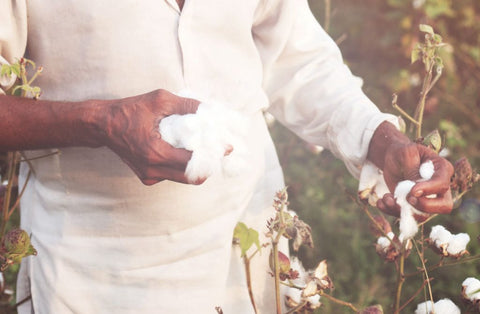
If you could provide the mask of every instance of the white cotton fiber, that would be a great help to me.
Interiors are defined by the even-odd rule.
[[[470,240],[470,238],[468,234],[464,233],[461,233],[454,235],[451,237],[447,247],[447,252],[451,255],[456,255],[461,253],[465,251],[467,245]]]
[[[159,130],[164,141],[177,148],[183,148],[192,151],[192,157],[187,166],[185,174],[190,182],[195,182],[215,174],[220,173],[228,177],[240,175],[247,167],[247,150],[245,142],[245,136],[248,130],[248,126],[246,117],[222,104],[211,102],[202,102],[195,114],[173,115],[163,118],[159,125]],[[234,149],[227,157],[225,153],[230,148]]]
[[[311,296],[307,298],[307,301],[310,303],[311,307],[316,308],[320,306],[320,295],[316,294],[316,295]]]
[[[434,304],[432,304],[432,301],[428,301],[421,303],[417,305],[417,309],[415,310],[415,314],[431,314],[433,309],[435,312],[435,314],[459,314],[461,313],[459,308],[449,299],[443,299],[438,301]]]
[[[286,293],[285,291],[285,295],[291,298],[295,303],[299,304],[301,303],[302,295],[302,290],[294,288],[288,287]]]
[[[406,198],[411,189],[415,184],[415,182],[409,180],[405,180],[398,183],[394,193],[395,198],[397,203],[401,208],[400,219],[400,232],[399,239],[404,240],[411,239],[418,231],[418,226],[416,221],[413,215],[415,210],[412,205],[408,202]]]
[[[461,314],[461,312],[459,308],[449,299],[445,298],[435,302],[434,306],[435,314]]]
[[[435,225],[437,226],[433,226],[429,237],[439,249],[441,245],[449,243],[450,239],[453,235],[449,231],[442,226],[440,225]]]
[[[420,176],[425,180],[430,180],[434,173],[434,166],[432,161],[430,160],[421,165],[419,169]]]
[[[432,301],[428,301],[418,304],[416,310],[415,309],[415,314],[430,314],[433,307],[433,305]]]
[[[468,298],[471,301],[480,300],[480,280],[477,279],[473,277],[468,277],[470,278],[465,279],[463,283],[462,284],[463,287],[465,287],[465,294]]]
[[[470,240],[470,236],[465,233],[453,234],[442,226],[438,225],[432,227],[429,237],[438,249],[446,248],[447,253],[450,255],[456,255],[460,254],[466,250],[466,247]]]
[[[418,231],[418,225],[414,217],[414,214],[423,214],[413,207],[406,199],[408,194],[416,183],[415,181],[406,180],[398,183],[394,193],[395,198],[397,203],[401,209],[400,220],[400,233],[399,238],[401,241],[411,239]],[[434,172],[434,167],[432,161],[427,161],[420,166],[419,172],[423,180],[429,180],[432,176]]]

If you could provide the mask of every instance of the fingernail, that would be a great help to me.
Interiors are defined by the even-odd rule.
[[[413,196],[418,197],[422,196],[423,194],[423,190],[418,190],[414,192],[413,195]]]

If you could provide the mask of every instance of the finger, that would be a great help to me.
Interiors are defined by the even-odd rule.
[[[190,181],[185,175],[184,171],[181,171],[167,167],[150,167],[145,171],[141,180],[144,184],[148,185],[149,182],[154,182],[156,183],[163,180],[167,180],[174,181],[180,183],[198,185],[203,183],[207,178],[201,178],[195,181]]]
[[[443,195],[439,197],[434,198],[422,197],[417,198],[415,208],[426,213],[434,214],[432,213],[446,214],[450,213],[453,207],[453,204],[451,192],[450,190]],[[410,203],[410,198],[409,201]]]
[[[198,109],[200,102],[197,100],[189,98],[182,98],[181,104],[176,108],[177,113],[183,115],[185,114],[196,113]]]
[[[400,214],[400,207],[396,204],[395,199],[394,199],[392,194],[388,193],[383,196],[383,198],[378,200],[376,206],[383,212],[389,215],[396,216],[398,217]]]
[[[423,182],[418,182],[412,189],[410,194],[416,197],[424,196],[434,194],[443,194],[449,189],[450,183],[450,179],[452,176],[454,171],[453,166],[449,162],[442,158],[436,158],[430,159],[434,165],[434,173],[431,179]]]
[[[158,166],[162,166],[171,167],[177,170],[185,171],[186,167],[192,156],[192,152],[185,149],[180,148],[176,148],[165,142],[169,146],[162,149],[166,152],[160,156],[162,156],[158,163],[155,164]]]

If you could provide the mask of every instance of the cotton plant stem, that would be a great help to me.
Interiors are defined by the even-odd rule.
[[[13,183],[16,171],[17,166],[17,162],[18,152],[9,152],[7,155],[8,164],[7,177],[7,182],[8,180],[7,186],[4,197],[3,207],[2,212],[2,219],[0,229],[0,243],[3,243],[3,239],[6,227],[11,200],[13,187]]]
[[[433,296],[428,273],[423,256],[423,252],[420,251],[415,241],[413,241],[414,246],[420,259],[422,266],[422,270],[424,274],[425,278],[426,281],[427,279],[427,285],[429,293],[430,299],[432,302],[433,304]]]
[[[259,313],[258,312],[255,302],[252,287],[251,277],[250,264],[250,260],[246,255],[243,257],[244,263],[246,276],[248,292],[249,294],[250,300],[252,304],[254,311],[255,314]],[[252,257],[254,255],[253,253]]]
[[[289,314],[294,313],[303,308],[307,303],[307,301],[303,301],[305,302],[302,302],[297,306],[294,308],[293,308],[284,314]]]
[[[416,138],[421,138],[423,119],[424,111],[425,107],[426,97],[430,89],[432,77],[433,65],[433,61],[431,61],[429,67],[427,71],[427,74],[424,79],[422,87],[421,96],[420,100],[417,106],[415,115],[414,117],[418,123],[416,126]]]
[[[276,238],[272,241],[272,247],[274,259],[274,272],[275,286],[276,306],[276,310],[277,314],[281,314],[281,304],[280,283],[280,267],[278,253],[278,245],[280,238],[285,230],[284,228],[281,228],[278,233]]]
[[[405,255],[405,251],[403,248],[400,256],[398,272],[397,281],[397,287],[395,299],[395,314],[399,313],[400,303],[403,284],[405,280],[404,271]]]
[[[24,191],[25,193],[26,187],[27,185],[32,173],[33,172],[29,170],[25,180],[25,182],[23,186],[21,191],[17,197],[16,202],[15,200],[14,206],[13,204],[8,212],[6,219],[8,220],[13,213],[15,209],[19,206],[20,200],[23,195]]]
[[[335,303],[348,307],[354,311],[357,312],[359,311],[352,303],[346,302],[338,299],[330,295],[325,293],[322,291],[320,291],[319,295],[322,297],[324,297],[334,302]]]
[[[330,27],[331,13],[331,0],[324,0],[325,4],[325,11],[324,28],[327,33],[328,32]]]
[[[402,115],[406,118],[411,122],[416,125],[418,125],[418,121],[416,120],[412,117],[397,104],[398,97],[397,94],[393,94],[392,103],[392,107],[398,111],[399,111],[401,115]]]
[[[425,279],[421,287],[399,308],[399,313],[412,301],[413,301],[418,294],[422,291],[427,284],[428,282],[428,285],[430,281],[434,279],[433,278],[429,279],[430,280]]]

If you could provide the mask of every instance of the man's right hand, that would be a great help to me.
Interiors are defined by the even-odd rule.
[[[188,182],[184,174],[186,166],[191,157],[191,152],[173,147],[161,139],[158,129],[159,121],[169,115],[195,113],[200,103],[196,100],[179,97],[164,90],[157,90],[152,92],[127,98],[112,100],[90,100],[78,102],[60,102],[44,100],[36,100],[0,95],[0,120],[2,124],[2,137],[0,137],[0,151],[27,150],[82,146],[93,147],[106,146],[118,155],[135,173],[144,184],[151,185],[163,180],[170,180],[183,183],[199,184],[204,181]]]
[[[174,114],[181,114],[196,113],[199,104],[197,100],[179,97],[164,90],[157,90],[146,94],[112,101],[107,101],[107,105],[103,104],[99,109],[104,120],[100,119],[103,125],[99,126],[104,134],[103,144],[116,153],[135,173],[145,185],[151,185],[164,180],[170,180],[183,183],[199,184],[205,180],[197,182],[189,182],[185,176],[185,168],[191,157],[192,152],[174,147],[162,140],[158,128],[159,123],[162,118]]]

